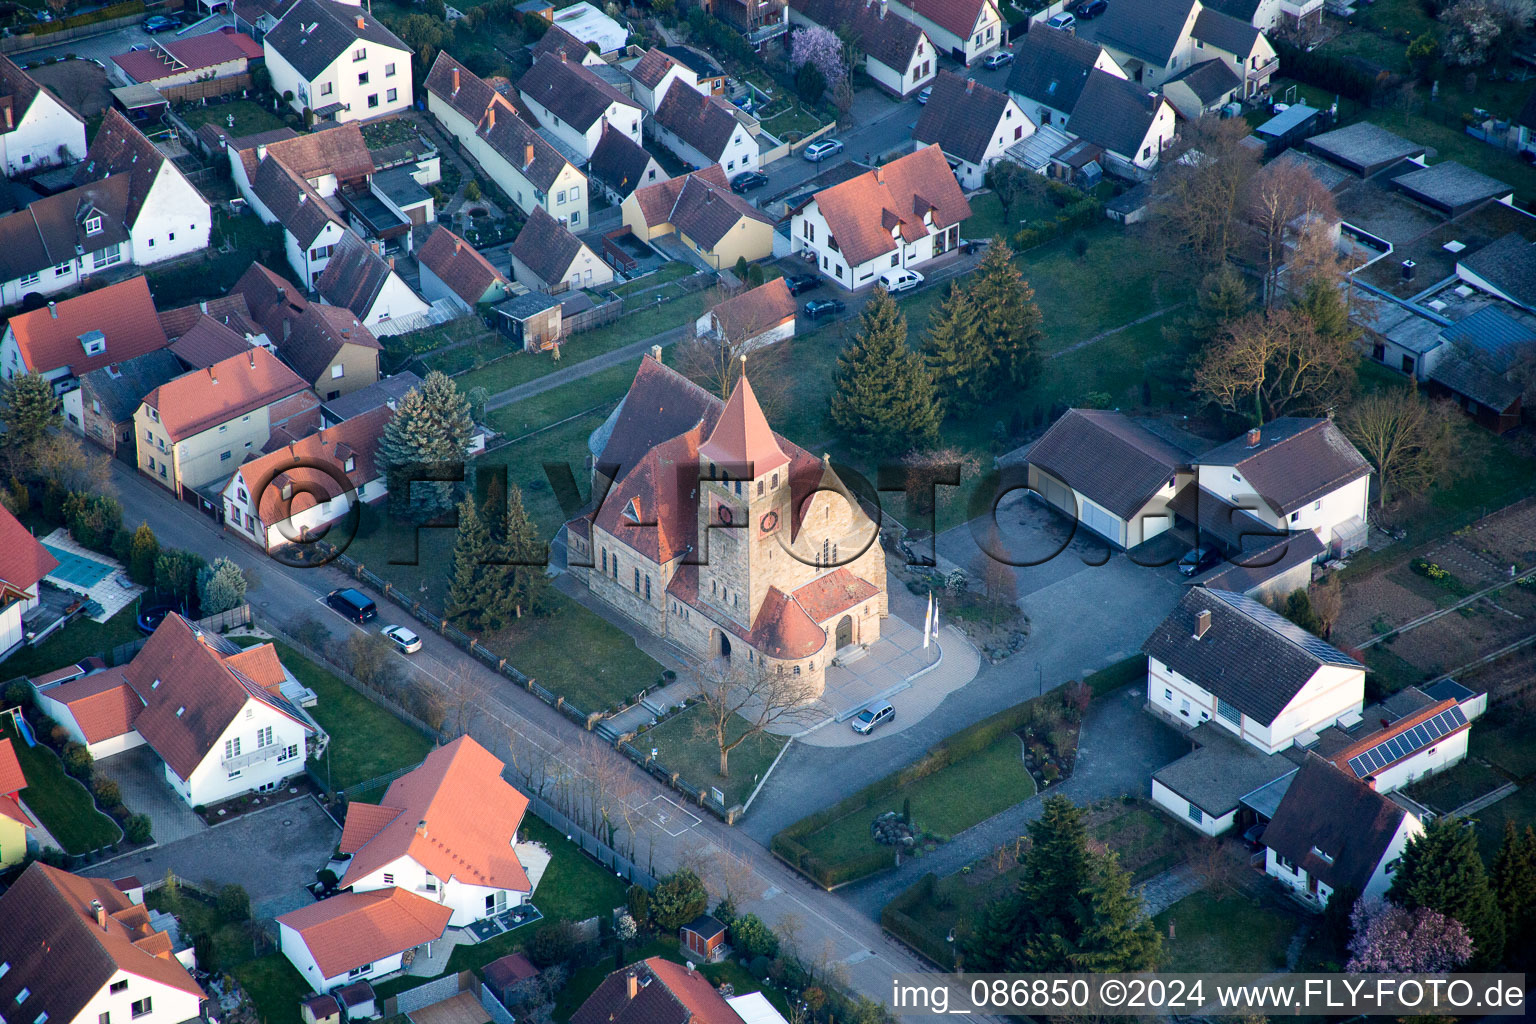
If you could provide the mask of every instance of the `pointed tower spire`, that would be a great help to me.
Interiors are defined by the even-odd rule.
[[[728,470],[734,475],[758,477],[787,464],[789,460],[779,447],[745,373],[743,364],[743,370],[715,427],[699,451],[700,457]]]

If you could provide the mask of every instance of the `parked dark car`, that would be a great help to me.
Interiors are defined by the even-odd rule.
[[[1075,8],[1076,17],[1081,20],[1091,20],[1105,13],[1108,5],[1107,0],[1086,0]]]
[[[179,22],[170,17],[158,15],[147,18],[142,27],[147,34],[155,34],[166,31],[171,31],[181,27]]]
[[[731,189],[738,194],[743,194],[765,186],[770,183],[768,177],[760,172],[750,171],[737,175],[731,182]]]
[[[796,274],[785,277],[786,287],[791,295],[795,296],[815,288],[820,284],[820,276],[813,274]]]
[[[804,306],[804,314],[811,319],[819,319],[841,313],[845,308],[845,303],[838,299],[822,299],[808,301]]]
[[[345,617],[357,623],[363,623],[377,616],[377,605],[365,595],[355,589],[348,588],[330,592],[326,598],[327,604]]]
[[[1215,545],[1209,544],[1203,544],[1186,553],[1180,560],[1178,564],[1178,569],[1181,574],[1188,577],[1196,576],[1219,563],[1222,558],[1221,549]]]

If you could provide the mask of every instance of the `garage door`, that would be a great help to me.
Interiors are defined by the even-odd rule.
[[[1039,472],[1036,481],[1041,494],[1049,503],[1066,512],[1070,515],[1076,513],[1076,503],[1072,491],[1056,478],[1043,472]]]
[[[1117,544],[1120,542],[1120,524],[1118,519],[1105,510],[1085,500],[1082,505],[1080,514],[1082,525]]]

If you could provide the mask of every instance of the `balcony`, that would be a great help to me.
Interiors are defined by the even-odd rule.
[[[1278,56],[1255,67],[1246,67],[1246,77],[1248,81],[1261,81],[1265,80],[1278,71],[1279,65]]]
[[[1282,0],[1280,7],[1283,14],[1296,20],[1316,15],[1324,8],[1324,0]]]
[[[244,770],[250,767],[279,759],[286,748],[283,744],[274,743],[231,757],[221,759],[221,766],[227,773]],[[297,763],[300,759],[295,756],[292,760]]]

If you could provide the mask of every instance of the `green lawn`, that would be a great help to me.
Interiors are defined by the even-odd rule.
[[[719,749],[712,731],[699,732],[699,727],[709,722],[701,707],[679,713],[659,726],[638,736],[633,745],[644,754],[654,747],[659,751],[658,761],[669,770],[680,773],[681,778],[696,788],[718,787],[726,794],[726,808],[744,803],[788,740],[784,737],[762,732],[749,738],[731,752],[728,763],[729,778],[718,775]],[[749,726],[737,715],[730,735],[733,740],[743,734]]]
[[[1466,760],[1452,768],[1435,774],[1407,788],[1408,795],[1442,814],[1449,813],[1469,802],[1507,784],[1509,780],[1498,772],[1479,761]],[[1479,748],[1483,737],[1478,734]]]
[[[68,854],[80,854],[111,845],[121,839],[122,832],[111,819],[97,810],[89,793],[79,782],[67,775],[58,757],[45,745],[29,746],[17,733],[9,715],[0,717],[0,738],[10,738],[28,785],[21,792],[22,799]]]
[[[5,679],[39,675],[98,654],[108,657],[116,646],[142,638],[136,627],[137,604],[124,609],[102,624],[81,616],[39,644],[22,648],[0,664],[0,673]]]
[[[283,644],[275,644],[279,658],[293,675],[317,694],[319,701],[309,712],[331,737],[326,755],[313,765],[320,778],[329,778],[333,789],[345,789],[393,771],[419,764],[432,749],[432,741],[385,709],[357,692],[328,670]]]
[[[202,258],[180,261],[164,269],[152,270],[145,275],[158,308],[174,307],[225,295],[254,260],[273,267],[286,267],[283,255],[281,227],[264,224],[253,214],[233,217],[216,210],[208,250]]]
[[[310,994],[309,985],[282,952],[274,952],[257,959],[251,960],[235,968],[233,974],[255,1004],[258,1018],[262,1024],[300,1024],[299,1003]]]
[[[510,663],[543,686],[563,696],[588,714],[619,704],[641,690],[657,684],[663,668],[636,645],[632,638],[594,613],[556,592],[552,592],[553,609],[550,615],[524,619],[507,630],[485,636],[485,644],[508,658]]]
[[[236,100],[231,102],[204,106],[189,103],[176,113],[194,130],[206,123],[211,123],[235,136],[242,136],[260,133],[284,127],[285,123],[281,117],[273,113],[269,106],[263,106],[248,100]],[[229,126],[228,119],[232,115],[234,119],[233,128]],[[287,108],[283,108],[283,113],[289,112]]]
[[[1207,892],[1195,893],[1155,917],[1156,928],[1163,935],[1163,957],[1159,969],[1168,972],[1202,971],[1208,972],[1257,973],[1285,969],[1288,943],[1299,928],[1312,923],[1301,909],[1293,911],[1279,904],[1279,897],[1258,901],[1229,891],[1223,900]],[[1170,939],[1169,927],[1175,930]]]
[[[956,762],[835,821],[800,840],[817,858],[831,865],[882,850],[870,837],[869,828],[874,818],[887,811],[900,812],[909,799],[915,827],[948,838],[1036,794],[1035,783],[1023,765],[1021,740],[1014,733],[1006,733],[974,756]]]
[[[1149,806],[1137,804],[1090,828],[1090,834],[1119,855],[1121,865],[1132,873],[1133,884],[1142,883],[1187,859],[1186,843],[1191,835],[1165,813]]]
[[[1515,824],[1517,831],[1523,832],[1527,826],[1536,826],[1536,783],[1528,783],[1519,790],[1472,815],[1475,820],[1480,849],[1486,861],[1491,864],[1501,846],[1505,822],[1509,821]]]
[[[1477,724],[1472,748],[1479,757],[1487,760],[1515,778],[1524,779],[1536,773],[1536,745],[1531,738],[1531,722],[1528,716],[1498,711]]]
[[[490,412],[487,417],[492,427],[511,438],[516,439],[576,415],[601,408],[605,411],[621,399],[632,382],[639,363],[637,359],[618,364],[586,377]]]
[[[199,963],[200,968],[210,971],[231,971],[253,958],[253,948],[250,931],[246,922],[230,922],[220,915],[212,905],[183,891],[169,896],[164,888],[145,895],[146,905],[153,909],[172,914],[180,920],[183,937],[211,934],[214,940],[215,961],[210,964]]]
[[[680,261],[672,261],[664,264],[656,271],[616,286],[611,289],[617,295],[626,296],[685,278],[692,277],[697,271],[695,267],[688,263]]]

